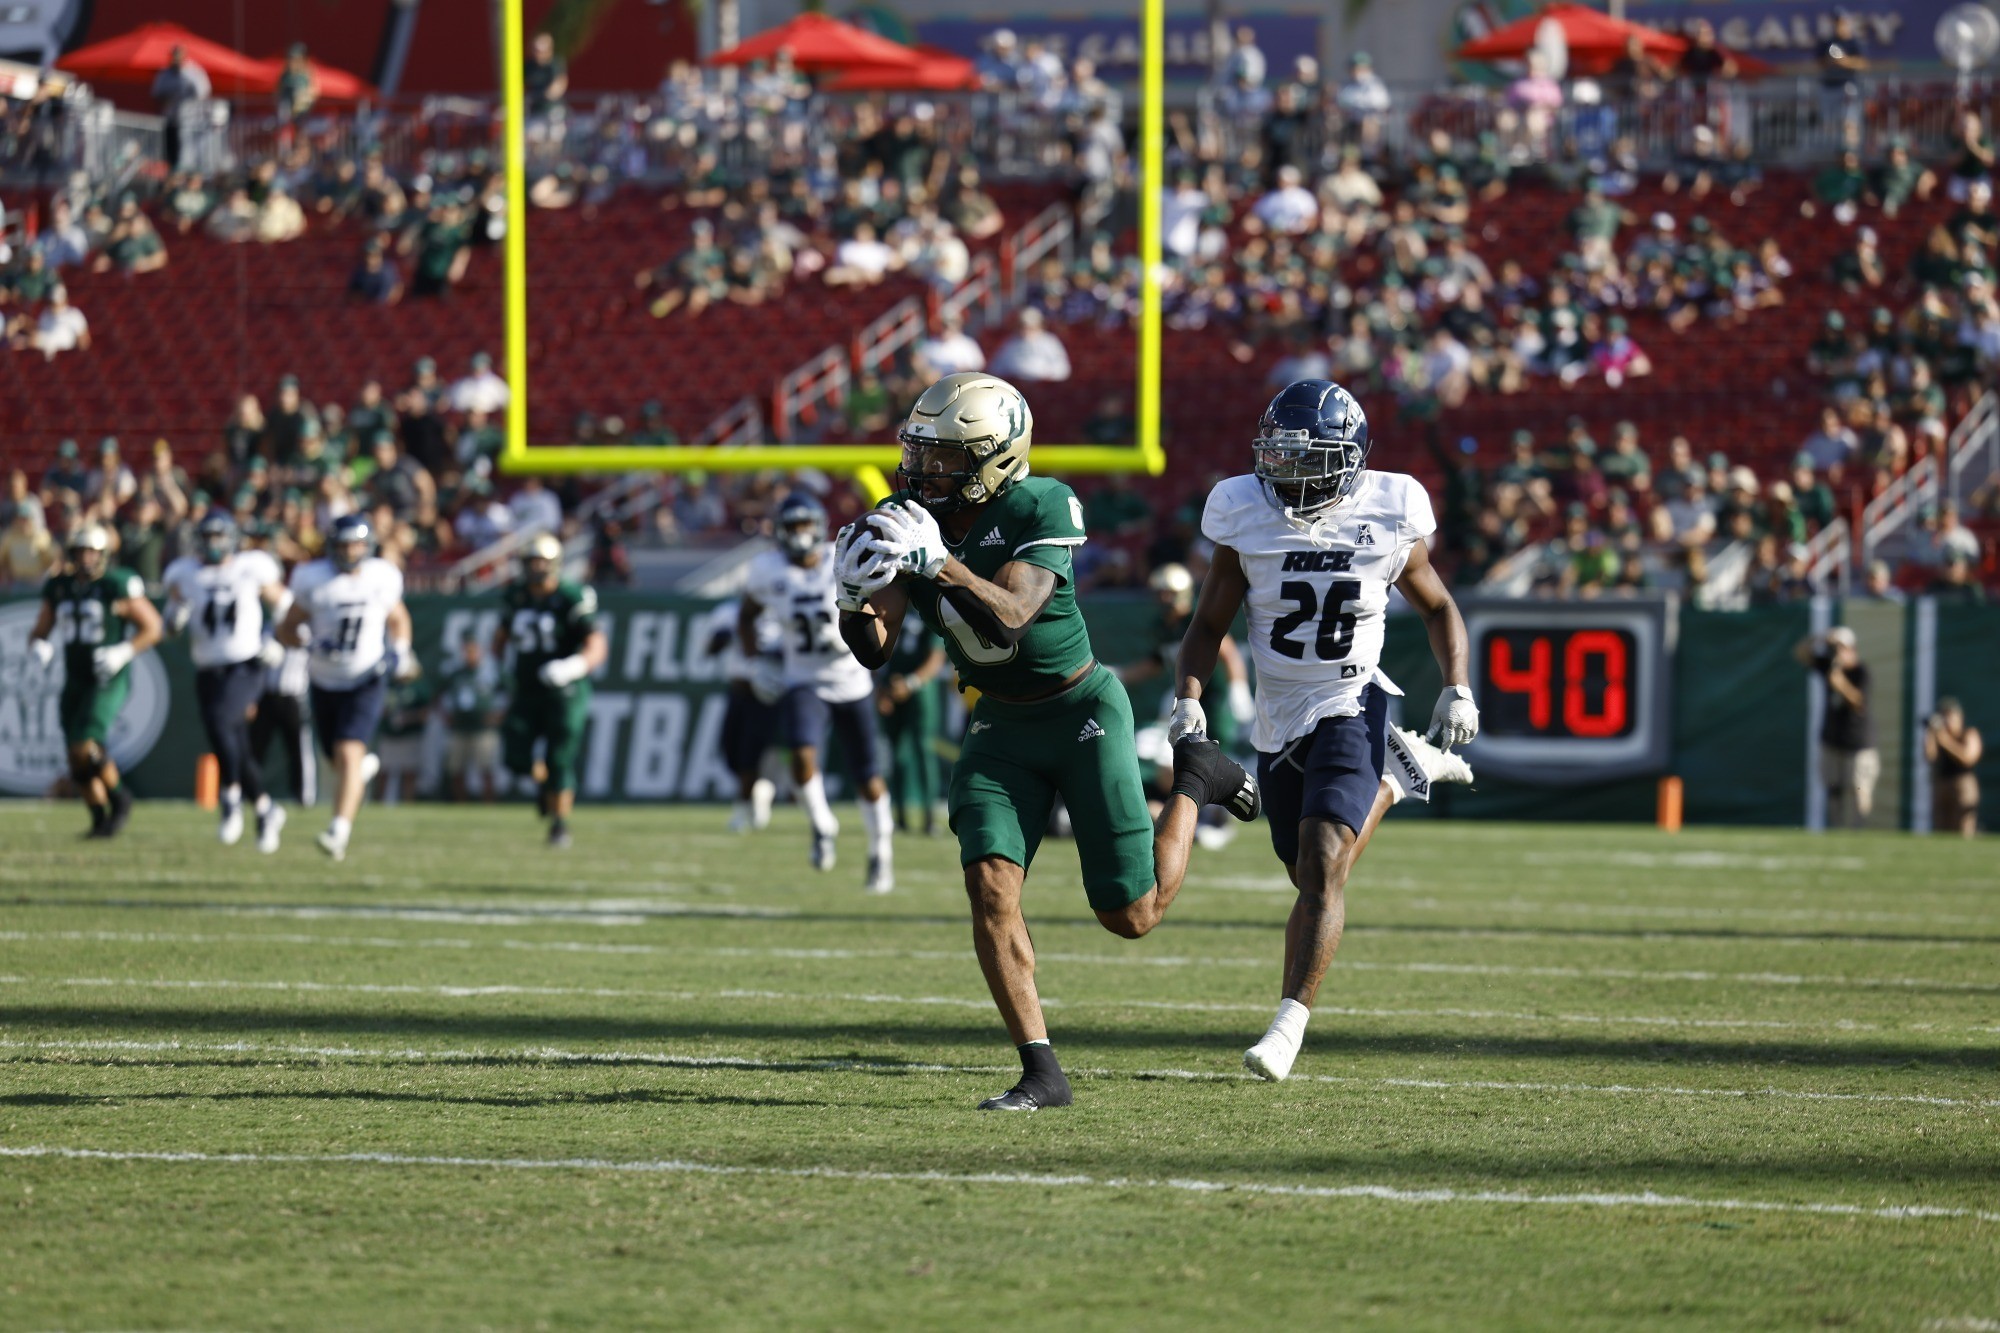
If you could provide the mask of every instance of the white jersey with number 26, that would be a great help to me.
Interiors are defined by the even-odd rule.
[[[187,607],[190,656],[198,668],[236,665],[256,657],[261,646],[264,625],[263,588],[284,582],[282,572],[275,558],[262,550],[242,550],[213,565],[194,557],[181,557],[170,564],[161,579],[172,599]]]
[[[301,565],[292,576],[291,590],[297,603],[307,609],[310,634],[308,668],[310,683],[323,689],[348,690],[380,673],[387,651],[387,620],[390,610],[403,600],[403,579],[400,569],[378,557],[369,557],[351,571],[342,572],[327,558]]]
[[[1238,553],[1248,582],[1247,609],[1257,705],[1252,741],[1259,752],[1276,753],[1327,718],[1359,715],[1363,690],[1372,681],[1394,695],[1402,692],[1379,670],[1390,587],[1403,573],[1413,547],[1428,538],[1436,526],[1428,494],[1417,480],[1404,474],[1363,471],[1351,494],[1322,518],[1311,534],[1288,521],[1254,475],[1239,475],[1222,482],[1209,495],[1201,526],[1205,537]]]
[[[744,593],[776,621],[783,635],[784,682],[787,688],[809,685],[827,702],[844,703],[865,697],[873,691],[873,676],[854,656],[839,635],[833,548],[830,542],[822,548],[819,560],[810,568],[794,564],[781,551],[765,551],[752,562]]]

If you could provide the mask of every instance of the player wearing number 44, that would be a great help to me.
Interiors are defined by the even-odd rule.
[[[389,678],[411,679],[421,670],[411,648],[411,622],[403,600],[403,575],[393,564],[373,554],[374,535],[365,517],[350,513],[335,520],[327,537],[327,557],[303,564],[294,571],[290,589],[293,599],[274,637],[281,643],[307,646],[311,712],[319,744],[335,773],[334,817],[315,843],[335,861],[344,860],[359,807],[380,763],[370,749],[382,714]]]
[[[220,771],[220,841],[229,846],[239,841],[244,830],[244,803],[247,798],[256,817],[259,852],[277,852],[286,814],[267,794],[249,733],[267,667],[283,661],[284,647],[264,635],[266,607],[281,620],[292,601],[277,560],[265,551],[239,549],[240,531],[229,513],[212,509],[197,525],[198,555],[178,558],[164,572],[168,633],[187,636],[194,665],[197,705]]]
[[[1458,610],[1429,561],[1425,541],[1436,528],[1428,495],[1410,476],[1367,469],[1370,441],[1365,415],[1349,393],[1329,380],[1292,383],[1270,401],[1253,442],[1253,472],[1222,481],[1208,497],[1201,530],[1216,548],[1178,657],[1170,738],[1206,729],[1201,696],[1215,669],[1218,647],[1246,603],[1256,684],[1253,736],[1274,847],[1298,891],[1286,932],[1282,1001],[1267,1034],[1245,1053],[1245,1066],[1267,1080],[1285,1079],[1300,1049],[1309,1011],[1342,934],[1345,880],[1388,808],[1406,794],[1427,798],[1431,781],[1471,781],[1470,768],[1448,750],[1477,736],[1479,721],[1468,682],[1468,641]],[[1379,668],[1390,587],[1398,589],[1423,619],[1445,684],[1425,739],[1393,728],[1387,721],[1389,695],[1401,693]]]
[[[810,863],[821,872],[833,868],[838,825],[826,794],[819,759],[829,725],[839,737],[870,842],[865,887],[870,894],[893,891],[893,812],[880,765],[873,678],[836,631],[836,561],[826,534],[827,512],[813,496],[799,491],[784,498],[777,511],[775,525],[779,549],[763,553],[752,563],[739,607],[737,629],[740,647],[747,658],[759,650],[759,621],[768,614],[782,631],[782,693],[777,706],[778,724],[791,755],[793,779],[811,826]]]
[[[162,622],[146,596],[143,582],[133,571],[110,565],[112,539],[105,528],[93,522],[74,527],[66,545],[68,564],[45,583],[38,617],[30,637],[30,649],[43,669],[53,668],[59,651],[51,635],[59,641],[64,674],[59,701],[59,718],[66,746],[70,776],[91,814],[90,838],[116,837],[129,818],[132,800],[107,749],[109,734],[129,692],[128,668],[135,657],[160,641]]]
[[[1149,814],[1129,700],[1117,677],[1097,662],[1074,593],[1072,551],[1086,541],[1081,506],[1066,484],[1028,475],[1033,418],[1019,389],[987,374],[961,372],[936,382],[921,395],[900,432],[899,494],[846,529],[837,543],[842,636],[861,662],[873,668],[887,660],[911,611],[940,636],[962,683],[979,691],[947,798],[972,910],[975,949],[986,981],[1022,1059],[1023,1076],[981,1109],[1015,1111],[1070,1104],[1071,1090],[1050,1045],[1034,978],[1034,950],[1021,910],[1023,883],[1059,795],[1070,811],[1086,895],[1104,927],[1134,939],[1154,929],[1181,889],[1201,807],[1214,802],[1244,821],[1256,817],[1259,796],[1248,774],[1207,737],[1187,736],[1175,750],[1175,787],[1155,826]]]

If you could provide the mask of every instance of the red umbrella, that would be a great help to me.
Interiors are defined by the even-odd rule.
[[[1675,62],[1688,46],[1685,39],[1638,24],[1612,18],[1600,11],[1573,4],[1555,4],[1538,13],[1506,25],[1460,47],[1453,55],[1462,60],[1520,60],[1534,48],[1537,30],[1544,21],[1554,20],[1561,28],[1569,48],[1569,69],[1572,74],[1606,73],[1624,52],[1629,38],[1637,35],[1646,53]]]
[[[342,70],[322,64],[308,57],[306,62],[318,85],[320,99],[332,101],[357,101],[375,96],[375,90],[359,77]],[[247,85],[249,91],[275,91],[278,79],[286,68],[288,58],[280,56],[252,62],[257,72]]]
[[[858,66],[910,68],[919,59],[910,48],[816,12],[806,12],[778,26],[761,32],[732,48],[709,57],[709,63],[726,65],[775,60],[780,51],[788,51],[794,68],[809,72]]]
[[[125,34],[73,51],[58,61],[58,67],[88,82],[150,85],[157,73],[168,66],[170,53],[176,45],[185,49],[188,58],[205,70],[217,94],[255,89],[260,62],[172,23],[150,23]]]
[[[894,66],[875,65],[855,66],[847,69],[823,88],[830,92],[891,91],[959,91],[978,87],[979,77],[973,62],[943,48],[920,45],[913,49],[916,59],[913,64]]]

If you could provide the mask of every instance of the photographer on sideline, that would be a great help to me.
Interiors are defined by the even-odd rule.
[[[1822,635],[1811,635],[1796,646],[1793,654],[1804,665],[1827,681],[1827,698],[1820,739],[1819,777],[1827,792],[1827,819],[1829,828],[1861,828],[1869,814],[1880,769],[1874,724],[1868,701],[1869,670],[1859,657],[1855,632],[1847,626],[1836,626]]]
[[[1927,720],[1923,740],[1924,757],[1931,767],[1933,790],[1933,830],[1956,831],[1969,839],[1977,834],[1980,797],[1976,768],[1984,751],[1979,729],[1968,725],[1962,706],[1956,698],[1947,697],[1940,700],[1935,713]]]

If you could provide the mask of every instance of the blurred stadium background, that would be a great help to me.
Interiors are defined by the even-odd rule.
[[[1931,810],[1920,732],[1941,695],[1964,697],[1974,725],[2000,729],[1980,684],[2000,646],[1986,590],[2000,580],[2000,420],[1989,392],[2000,356],[1990,68],[2000,29],[1984,5],[1894,4],[1837,19],[1831,5],[1631,0],[1621,13],[1451,2],[1168,9],[1166,179],[1138,178],[1138,13],[1122,4],[1068,6],[1052,18],[931,2],[833,7],[862,33],[778,3],[534,2],[526,8],[530,440],[587,446],[881,443],[928,375],[983,363],[1024,383],[1044,442],[1133,443],[1138,196],[1159,190],[1163,209],[1163,476],[1080,478],[1093,535],[1080,566],[1101,653],[1114,662],[1150,652],[1152,570],[1204,561],[1194,522],[1212,479],[1238,469],[1259,406],[1285,379],[1328,372],[1358,391],[1376,429],[1378,465],[1424,478],[1443,521],[1436,556],[1474,607],[1489,778],[1429,814],[1652,819],[1660,777],[1680,777],[1690,821],[1822,823],[1811,772],[1824,686],[1791,660],[1795,641],[1838,622],[1856,628],[1873,676],[1885,784],[1872,823],[1925,827]],[[866,498],[841,469],[519,477],[498,466],[510,404],[501,319],[505,210],[494,6],[462,0],[286,8],[185,1],[169,16],[139,0],[7,6],[0,170],[7,261],[0,269],[0,465],[8,475],[0,632],[0,790],[40,793],[61,766],[21,663],[32,596],[70,525],[98,516],[116,526],[124,560],[155,580],[209,505],[233,509],[290,562],[314,554],[332,516],[367,509],[411,582],[421,650],[434,677],[487,621],[517,545],[551,528],[606,598],[615,639],[586,764],[586,800],[721,799],[727,782],[711,752],[721,684],[697,626],[734,587],[777,498],[803,485],[844,517]],[[178,647],[168,646],[119,743],[142,796],[189,795],[199,747]],[[407,723],[429,739],[418,792],[441,797],[442,710],[419,699]],[[1414,627],[1392,629],[1389,666],[1421,698],[1431,670]]]

